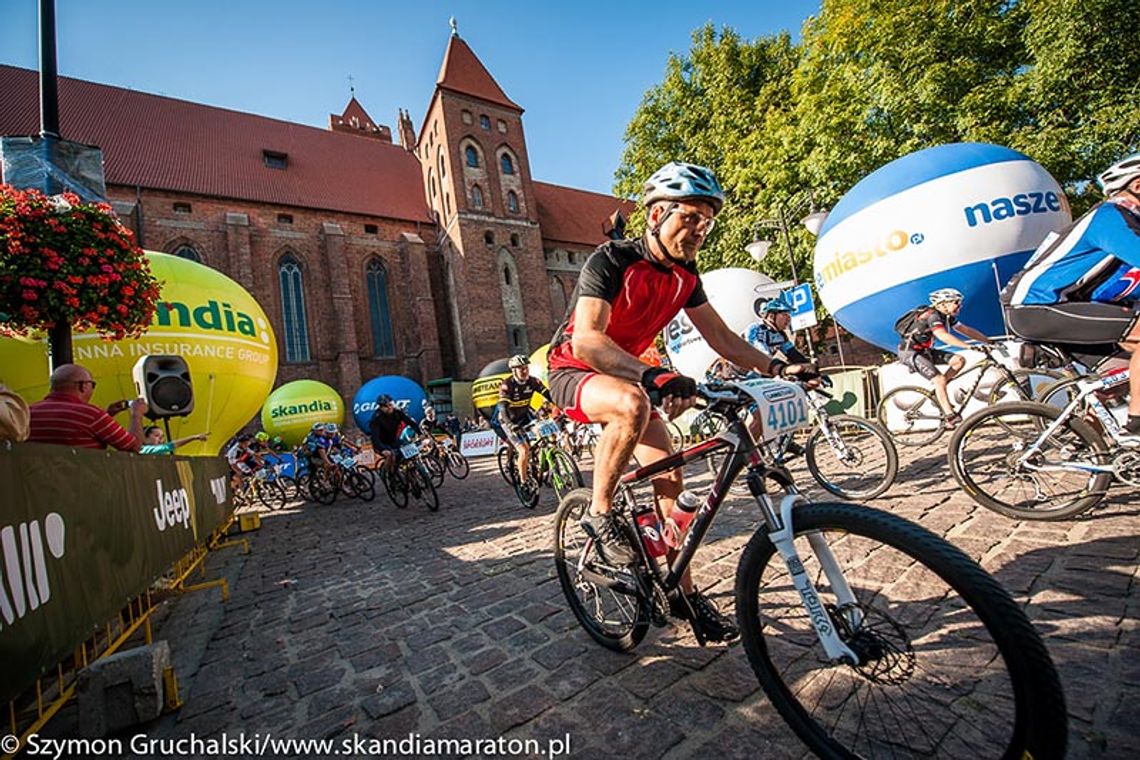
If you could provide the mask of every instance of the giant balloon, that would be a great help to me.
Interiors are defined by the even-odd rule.
[[[759,310],[765,302],[781,293],[772,279],[756,271],[740,268],[726,268],[701,274],[703,286],[710,303],[734,333],[743,334],[751,324],[758,319]],[[681,311],[664,329],[664,340],[667,353],[677,371],[694,378],[702,379],[709,366],[718,356]]]
[[[396,375],[387,375],[374,378],[363,384],[353,398],[353,418],[359,428],[367,433],[371,419],[376,407],[376,399],[382,395],[390,395],[397,407],[402,409],[418,423],[424,418],[424,403],[428,397],[423,388],[411,379]]]
[[[484,418],[492,419],[499,398],[499,388],[503,379],[511,375],[508,365],[508,360],[505,358],[491,362],[482,369],[471,387],[472,401],[474,407]]]
[[[975,143],[957,143],[925,149],[893,161],[860,181],[840,200],[821,228],[814,255],[814,283],[824,305],[847,330],[880,347],[893,351],[899,342],[893,323],[905,311],[927,301],[930,290],[954,286],[966,297],[960,317],[963,322],[994,336],[1005,332],[998,300],[999,284],[1007,282],[1050,231],[1062,228],[1072,220],[1068,204],[1057,182],[1042,167],[1022,154],[1000,146]]]
[[[529,356],[529,369],[531,375],[541,380],[544,385],[548,384],[548,354],[550,346],[548,342],[536,350]]]
[[[175,354],[184,358],[190,370],[195,399],[191,415],[170,419],[172,439],[209,431],[208,442],[193,442],[179,448],[178,454],[212,455],[257,413],[273,384],[277,369],[277,347],[272,331],[263,309],[246,290],[225,275],[202,264],[162,253],[146,252],[152,271],[162,284],[159,304],[150,329],[138,338],[109,342],[92,333],[73,333],[73,361],[88,368],[98,383],[91,402],[104,407],[113,401],[137,396],[131,372],[139,357],[148,354]],[[0,380],[32,402],[47,394],[49,370],[46,341],[42,339],[0,339]],[[126,414],[117,419],[126,424]]]
[[[274,390],[265,401],[261,413],[262,428],[272,436],[280,436],[287,445],[294,446],[300,444],[315,423],[330,423],[343,424],[345,415],[344,403],[339,393],[333,388],[319,381],[305,379],[289,382]]]

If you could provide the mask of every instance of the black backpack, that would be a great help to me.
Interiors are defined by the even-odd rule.
[[[904,339],[909,340],[912,336],[916,329],[916,324],[921,316],[932,308],[928,303],[915,307],[905,313],[896,320],[895,325],[896,332]]]

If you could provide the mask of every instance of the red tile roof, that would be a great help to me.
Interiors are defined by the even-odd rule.
[[[602,228],[603,222],[619,209],[627,220],[636,206],[633,202],[619,199],[613,196],[535,181],[533,185],[537,203],[539,220],[544,240],[594,246],[604,242],[605,238]]]
[[[59,78],[60,131],[65,138],[103,148],[106,183],[147,188],[416,221],[430,221],[419,162],[401,147],[376,140],[79,80]],[[39,133],[38,73],[0,64],[0,135],[23,135]],[[286,170],[266,168],[263,155],[265,150],[288,154]]]
[[[450,39],[441,67],[437,81],[437,87],[478,98],[522,112],[522,108],[509,99],[463,39],[453,34]]]

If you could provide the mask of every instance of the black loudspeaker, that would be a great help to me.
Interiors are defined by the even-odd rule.
[[[194,400],[190,372],[188,366],[182,357],[174,355],[147,355],[140,358],[134,366],[132,373],[137,393],[148,402],[149,410],[147,416],[156,419],[189,415],[194,410]]]

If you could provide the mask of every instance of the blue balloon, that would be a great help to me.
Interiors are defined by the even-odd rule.
[[[405,377],[396,375],[386,375],[367,381],[354,395],[352,407],[353,418],[357,426],[367,433],[371,419],[376,407],[376,399],[382,395],[389,395],[397,406],[417,422],[423,421],[424,413],[424,403],[428,397],[424,389],[415,382]]]
[[[954,287],[966,295],[960,317],[963,322],[994,336],[1005,332],[998,297],[999,290],[1022,265],[1049,232],[1063,228],[1071,222],[1068,204],[1059,185],[1043,168],[1024,155],[1003,146],[975,143],[955,143],[921,150],[891,162],[861,180],[839,201],[820,230],[814,254],[814,281],[823,304],[845,328],[872,344],[894,351],[899,339],[893,322],[906,311],[927,301],[928,292],[945,287]]]

